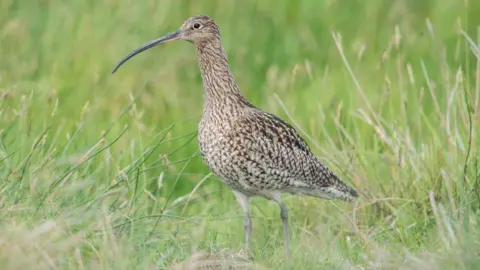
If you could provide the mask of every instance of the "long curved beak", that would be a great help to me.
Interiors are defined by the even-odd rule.
[[[179,30],[175,32],[162,37],[147,43],[136,49],[129,54],[120,61],[115,67],[112,72],[112,74],[116,72],[121,65],[134,56],[146,50],[162,43],[168,42],[169,41],[181,39],[183,32],[182,30]]]

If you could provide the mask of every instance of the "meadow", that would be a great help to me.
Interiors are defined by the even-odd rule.
[[[182,41],[168,43],[138,55],[112,75],[112,69],[122,57],[141,44],[176,30],[190,16],[208,13],[219,25],[232,71],[243,93],[253,104],[288,121],[304,136],[314,153],[344,181],[358,190],[361,198],[351,203],[285,195],[284,200],[289,208],[292,264],[294,269],[480,269],[480,45],[480,1],[465,0],[386,0],[356,1],[339,0],[191,1],[156,0],[140,1],[125,0],[77,1],[43,0],[1,0],[0,13],[0,269],[190,269],[201,266],[283,270],[285,263],[281,223],[277,203],[258,198],[251,201],[253,262],[245,259],[242,211],[230,190],[211,174],[198,153],[196,130],[202,111],[202,83],[193,45]]]

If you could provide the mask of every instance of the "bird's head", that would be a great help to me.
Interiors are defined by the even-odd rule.
[[[220,36],[219,28],[215,23],[209,16],[205,15],[198,15],[190,18],[186,21],[183,24],[177,31],[149,42],[136,49],[129,54],[120,61],[117,65],[112,72],[113,73],[124,63],[135,55],[140,53],[159,44],[174,40],[185,40],[190,42],[198,46],[204,43],[219,40]]]
[[[181,39],[189,41],[195,44],[199,44],[205,42],[207,42],[218,39],[220,35],[218,26],[215,23],[209,16],[205,15],[198,15],[200,16],[195,16],[191,18],[184,22],[179,31],[181,31],[182,35]]]

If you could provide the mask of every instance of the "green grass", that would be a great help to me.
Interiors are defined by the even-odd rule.
[[[56,0],[28,1],[1,0],[0,5],[0,225],[0,264],[3,269],[159,269],[218,263],[229,265],[243,263],[244,232],[242,212],[230,191],[211,174],[198,155],[196,129],[203,106],[201,80],[193,46],[186,42],[169,43],[134,57],[114,75],[109,72],[124,55],[145,42],[177,29],[189,16],[209,13],[219,24],[232,69],[244,94],[256,105],[289,121],[300,130],[317,156],[348,183],[360,190],[361,198],[353,204],[302,197],[284,196],[290,211],[292,262],[295,269],[478,269],[480,265],[480,165],[479,153],[480,95],[480,49],[476,44],[480,31],[480,1],[435,0],[305,1],[61,1]],[[253,233],[252,244],[256,267],[273,270],[284,267],[283,237],[277,204],[261,199],[252,200]]]

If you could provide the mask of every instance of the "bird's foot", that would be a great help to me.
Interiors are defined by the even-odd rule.
[[[244,249],[240,250],[240,251],[238,255],[243,259],[250,262],[253,262],[254,260],[253,252],[249,249]]]

